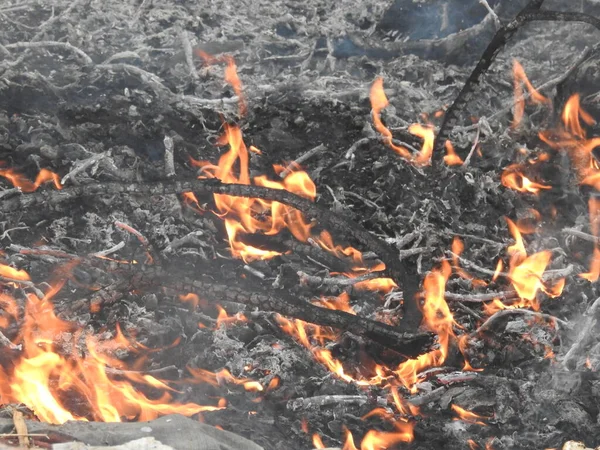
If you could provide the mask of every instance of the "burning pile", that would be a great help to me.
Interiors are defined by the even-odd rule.
[[[335,437],[346,450],[383,450],[416,440],[419,423],[428,419],[427,404],[442,397],[451,384],[475,380],[490,361],[484,348],[498,323],[509,317],[524,316],[529,328],[521,336],[555,366],[562,364],[551,345],[563,324],[545,308],[549,298],[560,299],[574,265],[550,270],[564,262],[554,248],[542,248],[534,237],[543,233],[545,222],[552,219],[531,206],[522,217],[504,219],[513,242],[484,268],[465,257],[465,245],[460,236],[446,236],[450,247],[425,276],[417,298],[410,298],[400,280],[393,277],[395,261],[380,253],[375,257],[350,246],[352,236],[340,236],[303,209],[317,200],[317,184],[297,161],[273,165],[269,175],[252,173],[252,160],[262,158],[263,150],[245,143],[241,126],[222,119],[222,134],[215,145],[226,148],[217,163],[189,156],[183,165],[196,171],[197,179],[164,192],[181,194],[182,203],[200,219],[222,224],[233,260],[243,260],[245,271],[264,281],[265,273],[294,252],[283,245],[289,238],[330,258],[340,270],[330,271],[328,267],[317,275],[297,270],[290,295],[296,302],[284,310],[298,313],[298,317],[281,313],[266,318],[250,309],[230,316],[220,304],[216,320],[206,314],[217,307],[198,286],[209,286],[201,280],[162,286],[171,275],[161,264],[164,260],[143,233],[117,219],[113,227],[132,235],[144,249],[145,259],[107,256],[120,250],[76,256],[39,244],[33,249],[14,247],[1,252],[0,275],[0,338],[5,349],[0,363],[0,397],[2,404],[22,403],[42,421],[61,424],[69,420],[120,421],[146,421],[171,413],[200,417],[199,413],[225,411],[229,405],[224,386],[241,386],[258,403],[286,387],[273,368],[264,369],[248,364],[235,376],[226,368],[213,371],[188,365],[170,379],[148,369],[154,355],[181,345],[178,339],[165,348],[152,349],[136,340],[134,329],[85,326],[59,317],[54,300],[70,286],[81,284],[101,296],[106,286],[80,282],[74,272],[80,266],[93,267],[99,261],[124,278],[138,270],[142,279],[115,285],[140,296],[147,278],[158,272],[155,284],[181,300],[177,307],[203,318],[195,323],[197,333],[218,333],[230,327],[245,327],[257,316],[291,338],[339,383],[364,394],[358,400],[371,410],[360,417],[369,429],[359,434],[343,424],[343,433]],[[583,109],[577,93],[565,103],[558,126],[539,132],[540,150],[519,149],[516,160],[505,166],[498,182],[532,201],[557,189],[550,180],[544,179],[545,169],[566,153],[579,184],[600,190],[600,166],[593,153],[600,139],[586,135],[596,120]],[[396,139],[384,119],[389,102],[383,88],[383,78],[376,78],[370,89],[372,124],[379,134],[373,139],[390,148],[405,166],[421,171],[431,165],[435,144],[435,121],[444,116],[441,110],[406,128],[412,143]],[[408,335],[424,332],[436,336],[436,345],[422,344],[414,358],[379,345],[377,356],[355,349],[346,354],[340,348],[345,338],[369,347],[364,341],[376,332],[356,326],[363,313],[375,317],[384,331],[403,324],[402,312],[414,301],[422,318],[419,329],[400,330]],[[46,168],[40,170],[34,182],[4,162],[0,174],[24,198],[67,195],[75,189],[72,172],[62,177]],[[527,108],[537,108],[552,117],[552,102],[534,88],[521,64],[513,62],[514,113],[511,130],[517,134],[523,126]],[[589,270],[577,277],[593,284],[600,276],[599,202],[593,195],[589,200],[590,241]],[[471,411],[448,394],[445,410],[462,426],[486,427],[497,419],[494,409],[483,406]],[[11,255],[50,257],[59,262],[49,284],[41,280],[32,281],[27,271],[11,266]],[[224,78],[237,96],[240,121],[249,109],[233,57],[214,57],[201,50],[197,53],[208,65],[226,64]],[[444,142],[444,173],[465,169],[474,159],[485,158],[477,140],[464,160],[449,140]],[[221,396],[207,396],[206,405],[184,400],[187,387],[203,384],[223,391]],[[321,435],[305,421],[301,427],[316,448],[326,448]],[[221,290],[223,303],[234,303],[246,292],[232,288]],[[246,303],[252,307],[274,299],[248,291]],[[90,314],[101,314],[113,301],[89,302]],[[492,440],[470,440],[464,442],[471,448],[492,448]],[[271,286],[286,288],[285,270],[280,268]],[[324,313],[324,325],[305,320],[309,306],[315,317]],[[311,304],[294,297],[300,289],[310,290]],[[293,411],[296,399],[286,390],[281,399]],[[337,295],[326,295],[318,289],[332,285]],[[470,294],[455,294],[456,287],[472,289]],[[534,327],[550,338],[543,342],[534,331]],[[446,373],[445,364],[463,369]],[[466,301],[480,304],[478,309],[465,306]],[[375,393],[376,401],[364,400],[368,393]],[[253,192],[266,192],[269,198],[253,196]],[[277,190],[295,195],[278,198]],[[188,186],[204,186],[202,193]],[[61,195],[44,184],[51,182]],[[263,380],[243,375],[244,370]],[[385,304],[368,305],[373,299]]]

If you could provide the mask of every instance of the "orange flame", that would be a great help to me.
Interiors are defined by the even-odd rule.
[[[373,121],[376,129],[383,137],[384,143],[397,153],[402,157],[408,160],[413,159],[411,154],[405,147],[397,146],[392,142],[392,132],[385,126],[381,120],[381,111],[386,108],[389,104],[388,100],[383,89],[383,78],[377,77],[371,88],[370,95],[370,99],[373,112]]]
[[[231,85],[238,98],[239,112],[240,116],[245,116],[247,111],[247,107],[243,91],[242,85],[237,72],[237,66],[234,59],[231,55],[225,55],[221,57],[215,57],[199,49],[196,49],[196,54],[204,60],[208,64],[214,64],[220,62],[225,62],[227,65],[225,69],[224,78],[227,83]]]
[[[458,406],[459,405],[452,404],[451,409],[456,413],[458,418],[454,420],[461,420],[465,422],[470,423],[486,426],[486,424],[480,420],[490,419],[487,417],[481,416],[470,411],[464,409]]]
[[[518,127],[523,117],[525,108],[525,102],[523,88],[523,83],[530,94],[531,101],[536,104],[545,104],[550,106],[551,104],[550,100],[538,92],[533,86],[529,80],[521,64],[517,60],[513,60],[514,96],[515,101],[514,116],[512,126],[514,128]]]
[[[0,276],[4,277],[8,279],[23,281],[29,281],[30,279],[29,274],[23,270],[19,270],[7,265],[0,263]]]
[[[62,188],[60,181],[60,177],[55,173],[47,169],[42,169],[38,174],[34,183],[21,174],[12,169],[0,169],[0,176],[7,178],[12,183],[14,187],[20,188],[23,192],[30,193],[35,191],[43,184],[49,182],[53,182],[57,190]]]
[[[322,449],[326,448],[320,437],[317,433],[314,433],[312,436],[312,440],[314,448],[318,449]]]
[[[445,163],[450,166],[457,165],[461,165],[465,163],[456,152],[453,145],[448,139],[445,143],[445,146],[447,153],[444,158]]]
[[[509,266],[509,277],[522,302],[512,306],[517,307],[531,307],[535,310],[539,310],[540,306],[536,296],[538,289],[551,296],[556,296],[560,295],[564,286],[564,279],[559,280],[553,287],[546,286],[542,280],[542,276],[551,259],[551,252],[546,250],[527,256],[520,229],[514,222],[507,218],[506,219],[509,229],[515,240],[515,244],[508,247],[508,253],[510,257]]]
[[[220,407],[175,402],[172,395],[175,391],[164,382],[150,375],[128,369],[122,361],[109,354],[116,350],[135,351],[144,347],[125,338],[119,331],[113,340],[106,341],[87,335],[74,324],[59,319],[54,313],[51,298],[61,289],[58,284],[43,299],[29,293],[26,302],[22,325],[14,343],[22,346],[22,351],[11,363],[11,368],[0,367],[0,395],[4,403],[23,403],[33,410],[41,420],[51,423],[62,423],[69,420],[92,420],[105,421],[138,420],[142,421],[151,420],[161,415],[173,413],[192,415],[202,411],[213,411]],[[15,301],[3,293],[1,307],[13,316],[10,322],[18,320]],[[149,398],[139,388],[144,386],[159,390],[162,394],[158,397]],[[85,344],[84,352],[76,349],[83,335]],[[141,365],[145,359],[142,355],[133,365]],[[68,345],[62,349],[56,342],[62,342]],[[76,400],[76,410],[68,403]],[[0,325],[5,326],[9,322],[3,321]]]
[[[286,228],[299,240],[307,241],[312,224],[306,223],[301,212],[280,203],[253,198],[244,198],[215,193],[214,198],[219,216],[223,217],[232,253],[235,257],[240,257],[246,262],[258,259],[268,259],[280,254],[279,252],[257,248],[246,244],[240,240],[240,235],[259,232],[269,235],[275,234]],[[229,143],[230,150],[221,157],[218,165],[214,165],[193,161],[197,165],[201,166],[207,177],[220,179],[224,183],[252,184],[249,173],[249,155],[238,126],[224,124],[225,134],[222,141]],[[287,175],[283,181],[272,181],[263,176],[255,177],[253,181],[257,185],[275,189],[284,189],[301,196],[312,199],[316,196],[316,187],[305,171],[294,171]],[[234,174],[234,168],[237,164],[238,174]],[[270,217],[264,217],[270,212]]]
[[[452,329],[455,322],[447,304],[444,298],[445,284],[451,273],[451,267],[447,261],[443,261],[441,270],[435,270],[427,274],[424,281],[424,302],[422,308],[424,318],[423,322],[426,327],[438,334],[440,348],[424,354],[413,360],[408,360],[400,364],[394,372],[403,385],[412,392],[416,392],[415,384],[418,380],[418,373],[428,367],[441,365],[446,360],[450,338],[455,336]]]
[[[530,193],[537,194],[541,190],[548,190],[552,188],[551,186],[545,185],[531,181],[531,180],[521,173],[521,166],[518,164],[513,164],[507,167],[506,167],[501,176],[501,181],[504,186],[522,193]]]
[[[412,442],[414,439],[414,424],[410,422],[397,421],[393,424],[397,431],[387,432],[372,430],[368,431],[361,443],[361,450],[385,450],[401,442]]]
[[[424,140],[420,151],[415,158],[405,147],[394,144],[392,133],[383,123],[381,119],[381,111],[389,105],[389,102],[383,88],[383,78],[379,77],[374,81],[370,91],[370,98],[372,109],[374,127],[381,134],[383,142],[400,156],[405,159],[419,166],[425,166],[430,164],[435,139],[433,126],[429,124],[424,125],[417,123],[410,126],[408,131],[412,134]],[[425,114],[424,119],[428,119]]]
[[[593,235],[597,238],[599,237],[600,227],[600,200],[591,196],[588,202],[590,226]],[[596,244],[595,244],[592,258],[590,262],[590,271],[587,273],[583,273],[579,275],[582,278],[586,279],[591,282],[596,282],[600,277],[600,247]]]

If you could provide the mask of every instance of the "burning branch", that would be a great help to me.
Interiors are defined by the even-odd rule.
[[[464,110],[471,100],[473,91],[480,82],[481,77],[486,73],[501,49],[512,37],[520,27],[529,22],[538,21],[557,21],[587,23],[600,30],[600,20],[587,14],[575,12],[567,12],[543,10],[539,10],[544,0],[531,0],[525,8],[519,13],[515,19],[497,31],[461,90],[446,112],[435,140],[433,158],[434,164],[440,161],[444,152],[445,141],[449,140],[451,129],[459,123],[459,113]]]

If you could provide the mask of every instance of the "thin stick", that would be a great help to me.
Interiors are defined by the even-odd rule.
[[[483,5],[488,11],[488,12],[491,16],[495,24],[497,29],[501,28],[501,23],[497,15],[493,9],[492,9],[487,1],[488,0],[479,0],[479,3]]]
[[[524,309],[506,309],[497,312],[493,315],[476,330],[471,335],[479,334],[491,328],[499,320],[507,316],[516,315],[525,315],[544,319],[553,323],[562,325],[565,329],[569,329],[569,323],[552,315]]]
[[[182,29],[179,32],[179,36],[182,43],[184,53],[186,62],[188,66],[189,72],[191,77],[196,81],[200,78],[196,69],[193,57],[193,51],[191,43],[189,39],[188,32]]]
[[[289,164],[279,175],[282,179],[284,178],[293,171],[297,169],[300,165],[302,163],[306,161],[315,155],[323,151],[327,150],[327,147],[323,144],[321,144],[308,151],[301,155]]]
[[[89,65],[93,64],[93,61],[89,55],[83,51],[76,47],[68,43],[53,41],[40,41],[38,42],[20,42],[8,44],[4,45],[5,49],[14,49],[23,48],[28,49],[39,48],[52,47],[61,48],[72,52],[76,54],[81,57],[84,62]]]
[[[600,244],[600,238],[573,228],[565,228],[561,230],[561,233],[570,235],[581,239],[586,241],[595,243],[596,244]]]

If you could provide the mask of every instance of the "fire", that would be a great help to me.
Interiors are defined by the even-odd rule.
[[[435,270],[427,274],[424,281],[424,302],[422,307],[423,315],[423,324],[429,329],[437,333],[440,348],[426,354],[420,355],[417,359],[404,361],[394,372],[403,385],[414,393],[416,389],[415,385],[418,380],[418,373],[428,367],[441,365],[446,360],[450,339],[455,336],[452,329],[455,322],[444,297],[445,285],[451,273],[451,267],[447,261],[443,261],[441,270]]]
[[[452,260],[453,264],[452,267],[457,275],[464,279],[470,280],[474,286],[486,286],[487,284],[484,280],[478,279],[473,276],[460,267],[459,256],[463,252],[464,248],[464,244],[459,237],[455,236],[453,239],[451,248],[452,252]]]
[[[541,184],[532,181],[521,172],[521,166],[518,164],[513,164],[507,167],[506,167],[501,176],[501,181],[504,186],[522,193],[527,193],[538,194],[540,190],[548,190],[552,188],[551,186]]]
[[[448,139],[445,143],[445,146],[447,153],[444,157],[445,163],[450,166],[457,165],[461,165],[465,163],[456,152],[452,143]]]
[[[424,166],[430,164],[434,143],[435,136],[434,135],[434,128],[430,125],[412,124],[408,130],[410,133],[423,139],[422,149],[414,160],[414,163],[419,166]]]
[[[481,416],[470,411],[464,409],[452,403],[451,408],[458,416],[458,418],[454,420],[461,420],[468,423],[476,424],[484,426],[487,425],[481,421],[489,418],[487,417]]]
[[[222,57],[215,57],[197,48],[196,54],[204,60],[208,64],[214,64],[220,62],[225,62],[227,65],[224,74],[224,80],[231,85],[238,98],[239,115],[244,117],[247,111],[247,107],[243,91],[242,85],[237,72],[237,66],[233,57],[229,55],[226,55]]]
[[[591,196],[588,202],[590,226],[592,233],[596,238],[600,238],[600,200],[599,200]],[[591,282],[597,281],[600,276],[600,247],[596,244],[595,244],[592,258],[590,264],[590,271],[587,273],[583,273],[579,275],[582,278],[586,279]]]
[[[312,436],[312,440],[314,448],[319,449],[324,449],[326,448],[322,440],[318,434],[316,433],[315,432]]]
[[[531,307],[535,310],[539,310],[540,306],[536,296],[539,289],[551,296],[559,296],[564,285],[564,279],[560,280],[552,287],[546,286],[542,280],[542,276],[551,259],[551,252],[547,250],[536,253],[528,257],[520,230],[514,222],[506,218],[509,229],[515,240],[515,244],[508,248],[509,259],[509,277],[514,287],[523,303],[515,306],[527,306]]]
[[[371,88],[370,94],[370,98],[373,114],[373,121],[376,129],[383,137],[384,143],[397,153],[404,159],[411,160],[413,155],[404,147],[395,145],[392,140],[392,132],[385,126],[381,120],[381,111],[386,108],[389,104],[388,100],[383,89],[383,78],[379,77],[374,82]]]
[[[19,270],[7,265],[0,263],[0,276],[11,280],[26,281],[30,280],[29,274],[23,270]]]
[[[587,138],[586,133],[582,125],[582,121],[588,125],[595,124],[595,120],[580,106],[580,98],[578,94],[573,94],[566,103],[562,113],[562,126],[554,130],[546,130],[539,133],[540,139],[552,148],[560,150],[566,150],[569,154],[573,166],[582,184],[587,184],[592,185],[596,189],[600,189],[598,164],[592,156],[592,152],[596,147],[600,146],[600,137]]]
[[[412,124],[407,131],[423,140],[422,148],[415,158],[407,148],[394,144],[392,133],[383,123],[381,119],[381,111],[389,105],[389,102],[383,88],[383,78],[379,77],[374,81],[370,91],[370,98],[374,125],[377,131],[381,134],[383,142],[400,156],[405,159],[419,166],[425,166],[430,164],[435,139],[433,125]]]
[[[523,89],[523,85],[525,85],[533,103],[538,104],[545,104],[551,107],[551,101],[536,90],[529,80],[521,64],[517,60],[513,60],[513,77],[515,105],[514,110],[514,116],[512,125],[513,129],[518,127],[523,117],[525,108],[525,101]]]
[[[248,262],[258,259],[269,259],[282,253],[274,251],[262,249],[243,243],[240,236],[261,232],[267,235],[273,235],[287,228],[299,240],[306,241],[310,235],[311,223],[306,223],[301,212],[280,203],[253,198],[242,198],[215,193],[214,198],[218,215],[224,219],[225,225],[232,254]],[[229,144],[230,150],[221,156],[218,165],[192,160],[192,164],[200,167],[205,177],[216,178],[225,183],[254,184],[275,189],[284,189],[306,198],[314,199],[316,195],[316,187],[306,172],[302,171],[292,172],[281,181],[272,181],[263,176],[255,177],[252,181],[249,174],[249,156],[247,148],[243,141],[241,130],[235,125],[224,124],[225,134],[221,142]],[[237,164],[237,175],[234,169]]]
[[[412,442],[414,439],[414,424],[410,422],[399,421],[394,422],[395,431],[388,432],[373,430],[368,431],[361,443],[361,450],[386,450],[399,443],[404,442]]]
[[[117,350],[135,352],[144,347],[126,339],[120,332],[112,340],[102,340],[87,334],[74,324],[59,319],[54,313],[51,298],[63,287],[57,284],[42,298],[28,294],[22,318],[19,317],[16,301],[6,294],[2,294],[1,305],[7,315],[0,325],[3,330],[17,321],[22,321],[18,335],[13,340],[14,344],[22,346],[22,352],[14,355],[9,365],[0,368],[0,395],[4,403],[23,403],[33,410],[41,420],[51,423],[62,423],[69,420],[95,420],[100,421],[151,420],[163,414],[177,413],[188,415],[220,409],[216,406],[203,406],[191,403],[177,403],[172,396],[177,392],[165,382],[142,372],[129,370],[124,362],[110,354]],[[137,367],[144,363],[145,357],[141,354],[132,366]],[[140,387],[161,394],[149,396],[143,393]],[[84,346],[79,348],[79,342],[84,342]]]
[[[55,173],[47,169],[42,169],[38,174],[35,181],[33,183],[23,175],[12,169],[8,168],[9,169],[0,169],[0,176],[4,177],[12,183],[14,187],[20,188],[24,193],[30,193],[35,191],[43,184],[49,182],[53,182],[56,189],[62,189],[62,186],[60,182],[60,177]]]

